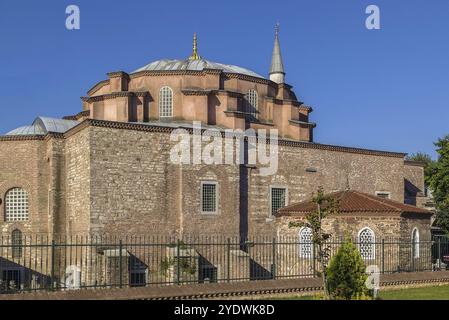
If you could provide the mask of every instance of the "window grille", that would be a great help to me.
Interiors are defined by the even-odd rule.
[[[27,221],[29,217],[29,213],[28,194],[24,189],[20,188],[13,188],[6,193],[5,200],[5,219],[7,222],[22,221]]]
[[[361,255],[364,260],[374,260],[375,258],[375,237],[374,233],[371,229],[367,228],[364,228],[359,234],[358,241],[359,239],[359,248]]]
[[[160,91],[159,100],[159,114],[160,118],[166,118],[173,117],[173,92],[171,88],[167,87],[163,87]]]
[[[202,212],[207,213],[216,213],[217,211],[217,184],[215,183],[203,183],[202,186]]]
[[[300,229],[299,236],[299,254],[301,258],[304,258],[309,259],[313,257],[313,236],[312,229],[308,227],[307,227]]]
[[[284,188],[272,188],[271,191],[271,215],[275,215],[278,210],[286,206],[286,189]]]

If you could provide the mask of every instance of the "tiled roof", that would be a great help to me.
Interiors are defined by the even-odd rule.
[[[395,201],[356,191],[349,190],[347,191],[342,191],[330,194],[335,199],[339,201],[339,213],[359,214],[390,215],[400,215],[406,213],[426,214],[433,215],[430,211]],[[304,215],[312,212],[316,210],[316,204],[310,200],[300,203],[294,204],[279,210],[277,216],[289,216]]]

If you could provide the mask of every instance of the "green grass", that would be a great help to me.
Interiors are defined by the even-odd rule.
[[[408,289],[381,291],[380,296],[381,300],[449,300],[449,288],[448,284],[443,286],[425,287]],[[290,297],[286,297],[275,299],[276,300],[312,300],[315,298],[311,296],[292,296]]]
[[[428,287],[408,289],[401,290],[385,291],[381,292],[380,297],[384,300],[449,300],[449,286],[438,286],[434,287]]]

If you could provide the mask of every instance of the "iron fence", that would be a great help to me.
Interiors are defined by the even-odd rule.
[[[256,237],[241,242],[238,237],[200,236],[191,236],[178,239],[174,237],[154,236],[121,237],[117,236],[79,236],[51,238],[47,236],[24,236],[19,239],[0,238],[0,292],[5,293],[40,290],[57,290],[99,288],[114,288],[148,286],[176,285],[217,282],[227,282],[314,277],[318,273],[317,247],[309,242],[299,242],[297,238],[288,238]],[[360,250],[367,266],[376,265],[382,273],[425,271],[443,269],[449,261],[449,238],[439,237],[431,241],[405,242],[392,239],[384,239],[374,242],[354,243]],[[326,244],[332,257],[344,241],[341,239],[333,239]]]

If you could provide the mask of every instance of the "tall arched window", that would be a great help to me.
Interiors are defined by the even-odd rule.
[[[419,230],[416,228],[414,228],[412,232],[412,239],[413,257],[416,259],[420,257],[420,239]]]
[[[373,231],[369,228],[365,228],[360,231],[358,236],[359,248],[361,255],[364,260],[374,260],[375,258],[375,235]]]
[[[160,89],[159,100],[159,117],[162,118],[168,118],[173,117],[173,92],[171,88],[166,86]]]
[[[22,232],[19,230],[17,229],[13,231],[11,236],[12,252],[12,257],[13,259],[17,259],[22,257],[22,253],[23,249],[22,247],[23,243],[22,236]]]
[[[29,217],[29,213],[28,194],[24,189],[20,188],[13,188],[8,191],[5,196],[5,219],[7,222],[22,221],[27,221]]]
[[[246,105],[246,109],[247,117],[249,120],[253,120],[258,118],[258,94],[256,90],[250,89],[246,95],[245,97]]]
[[[299,256],[302,258],[311,259],[313,256],[313,236],[312,229],[308,227],[304,227],[300,229],[299,234]]]

